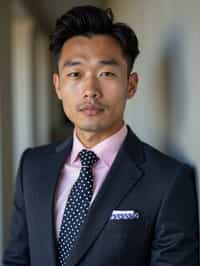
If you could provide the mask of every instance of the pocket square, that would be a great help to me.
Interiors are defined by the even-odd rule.
[[[134,210],[114,210],[113,209],[112,214],[110,218],[112,220],[129,220],[138,219],[140,218],[140,214]]]

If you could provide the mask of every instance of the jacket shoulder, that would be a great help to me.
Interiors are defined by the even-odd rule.
[[[173,169],[173,170],[177,168],[186,168],[191,169],[192,167],[187,164],[187,163],[179,161],[179,160],[162,152],[149,144],[142,142],[144,151],[145,160],[151,165],[159,169]]]
[[[145,161],[142,168],[146,174],[146,179],[150,185],[161,197],[167,193],[167,191],[172,189],[175,184],[179,184],[179,186],[184,186],[189,183],[194,183],[195,172],[193,168],[187,164],[179,161],[172,157],[167,155],[148,144],[144,143],[143,144],[145,159]]]
[[[53,154],[54,154],[63,150],[65,150],[65,148],[71,146],[72,140],[73,139],[69,138],[63,141],[52,142],[52,143],[34,147],[30,147],[26,149],[23,153],[21,157],[21,161],[27,160],[25,161],[36,161],[43,160],[47,156]]]

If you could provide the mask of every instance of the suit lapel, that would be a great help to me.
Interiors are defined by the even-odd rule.
[[[71,150],[72,143],[71,139],[65,142],[58,146],[56,148],[53,153],[49,153],[45,158],[46,166],[44,163],[43,167],[45,172],[45,179],[44,176],[40,180],[39,193],[42,197],[42,206],[41,210],[38,215],[41,215],[41,221],[44,221],[42,226],[44,227],[43,232],[45,233],[45,237],[47,252],[51,258],[48,260],[53,262],[52,265],[56,265],[56,241],[57,243],[55,230],[54,207],[54,201],[57,182],[61,172],[64,163]]]
[[[113,209],[116,209],[125,196],[130,192],[142,176],[143,173],[139,166],[137,165],[143,161],[142,146],[140,142],[133,133],[129,129],[129,133],[115,161],[112,166],[104,183],[95,200],[92,205],[87,218],[80,234],[80,237],[75,248],[74,249],[71,256],[68,261],[69,265],[76,265],[81,258],[87,251],[95,241],[109,219],[111,215]]]

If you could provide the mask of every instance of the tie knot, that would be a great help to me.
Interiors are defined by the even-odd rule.
[[[87,167],[91,167],[93,166],[96,161],[97,163],[98,158],[96,154],[93,151],[84,149],[79,153],[81,164],[81,165]]]

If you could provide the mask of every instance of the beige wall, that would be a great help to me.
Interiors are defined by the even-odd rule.
[[[200,151],[199,147],[200,125],[199,119],[200,109],[199,99],[200,93],[199,71],[200,53],[200,36],[199,31],[200,19],[199,14],[200,6],[200,2],[196,0],[185,1],[183,0],[142,0],[138,1],[130,0],[121,1],[113,0],[107,0],[105,6],[111,7],[116,15],[116,20],[120,20],[126,22],[135,29],[140,41],[140,46],[141,54],[138,59],[135,68],[140,77],[139,89],[136,98],[129,103],[126,114],[126,119],[136,132],[141,138],[168,153],[178,158],[191,164],[196,168],[198,178],[200,171]],[[197,184],[199,189],[199,182],[197,177]]]

